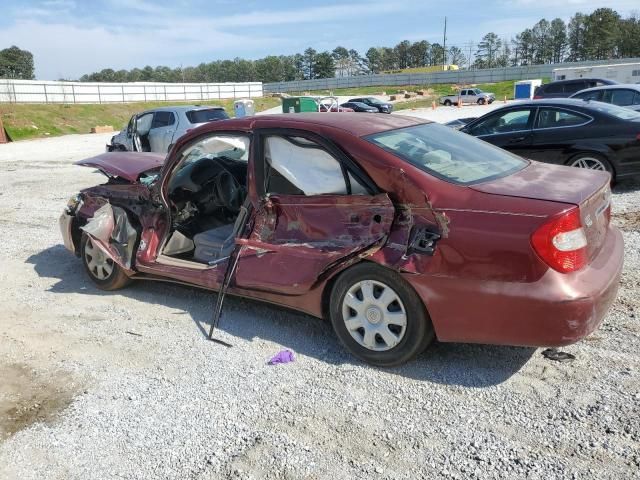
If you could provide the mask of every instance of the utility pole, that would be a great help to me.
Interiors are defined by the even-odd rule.
[[[443,71],[445,70],[446,66],[446,60],[447,56],[446,51],[446,40],[447,22],[447,18],[445,15],[444,24],[443,47]]]

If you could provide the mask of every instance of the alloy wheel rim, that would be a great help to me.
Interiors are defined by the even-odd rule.
[[[398,345],[406,334],[407,316],[405,308],[398,294],[390,287],[384,283],[372,280],[364,280],[354,284],[345,295],[342,306],[342,316],[348,332],[358,344],[369,350],[379,352],[390,350]]]
[[[85,245],[84,254],[86,264],[91,274],[99,280],[105,280],[109,278],[113,271],[114,264],[112,259],[109,258],[96,246],[89,237]]]
[[[579,168],[583,168],[588,169],[600,171],[606,171],[606,167],[602,161],[596,158],[590,157],[583,157],[578,159],[577,159],[571,163],[571,166]]]

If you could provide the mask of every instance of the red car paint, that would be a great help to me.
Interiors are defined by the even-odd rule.
[[[131,182],[136,182],[142,173],[162,167],[165,159],[165,155],[154,153],[122,152],[108,152],[77,162],[76,165],[86,166],[96,168],[108,174],[122,178]]]
[[[365,135],[425,123],[417,119],[397,116],[370,116],[326,113],[249,117],[208,124],[189,133],[179,140],[165,161],[160,195],[166,205],[167,178],[178,159],[177,151],[201,135],[216,132],[255,132],[271,128],[288,128],[311,132],[332,141],[363,169],[384,194],[376,195],[293,197],[274,195],[267,200],[260,198],[255,183],[254,163],[250,160],[248,170],[248,195],[254,207],[253,229],[246,238],[237,239],[242,251],[230,293],[272,302],[320,317],[327,316],[328,294],[335,276],[358,261],[372,261],[400,272],[421,297],[433,323],[437,338],[442,341],[544,346],[563,345],[577,341],[596,329],[614,300],[623,263],[623,245],[621,235],[600,209],[608,200],[609,174],[534,163],[513,175],[474,186],[462,186],[437,179],[363,139]],[[103,197],[114,203],[130,202],[129,208],[140,221],[142,243],[134,261],[135,277],[172,280],[215,290],[222,281],[225,264],[196,269],[158,264],[158,249],[170,225],[168,213],[133,202],[131,198],[145,198],[141,184],[107,185],[84,191],[85,197]],[[532,234],[550,218],[579,205],[582,217],[596,223],[586,231],[590,241],[589,264],[579,271],[565,274],[552,270],[536,253],[529,242]],[[79,162],[135,182],[148,166],[160,160],[129,153],[114,153]],[[413,227],[429,228],[441,234],[434,256],[406,252]],[[76,215],[89,218],[96,207],[89,200]]]

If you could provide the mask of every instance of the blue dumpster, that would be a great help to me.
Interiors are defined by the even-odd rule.
[[[542,79],[536,79],[534,80],[524,80],[515,82],[514,87],[514,99],[518,100],[529,99],[533,98],[536,87],[542,84]]]

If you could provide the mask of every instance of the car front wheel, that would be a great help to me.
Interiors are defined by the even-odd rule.
[[[412,287],[397,273],[372,263],[361,263],[344,272],[337,280],[332,290],[330,312],[333,327],[338,337],[345,347],[357,357],[376,366],[389,367],[400,365],[410,360],[426,348],[434,337],[434,331],[424,305]]]
[[[82,261],[87,272],[92,280],[100,289],[107,290],[116,290],[124,287],[132,280],[124,273],[123,269],[104,253],[93,241],[87,234],[83,234],[80,248]]]
[[[480,105],[484,105],[486,103],[485,99],[481,98],[482,99],[479,99],[477,103]]]
[[[445,106],[451,106],[452,104],[453,103],[449,100],[445,100],[444,103]]]

